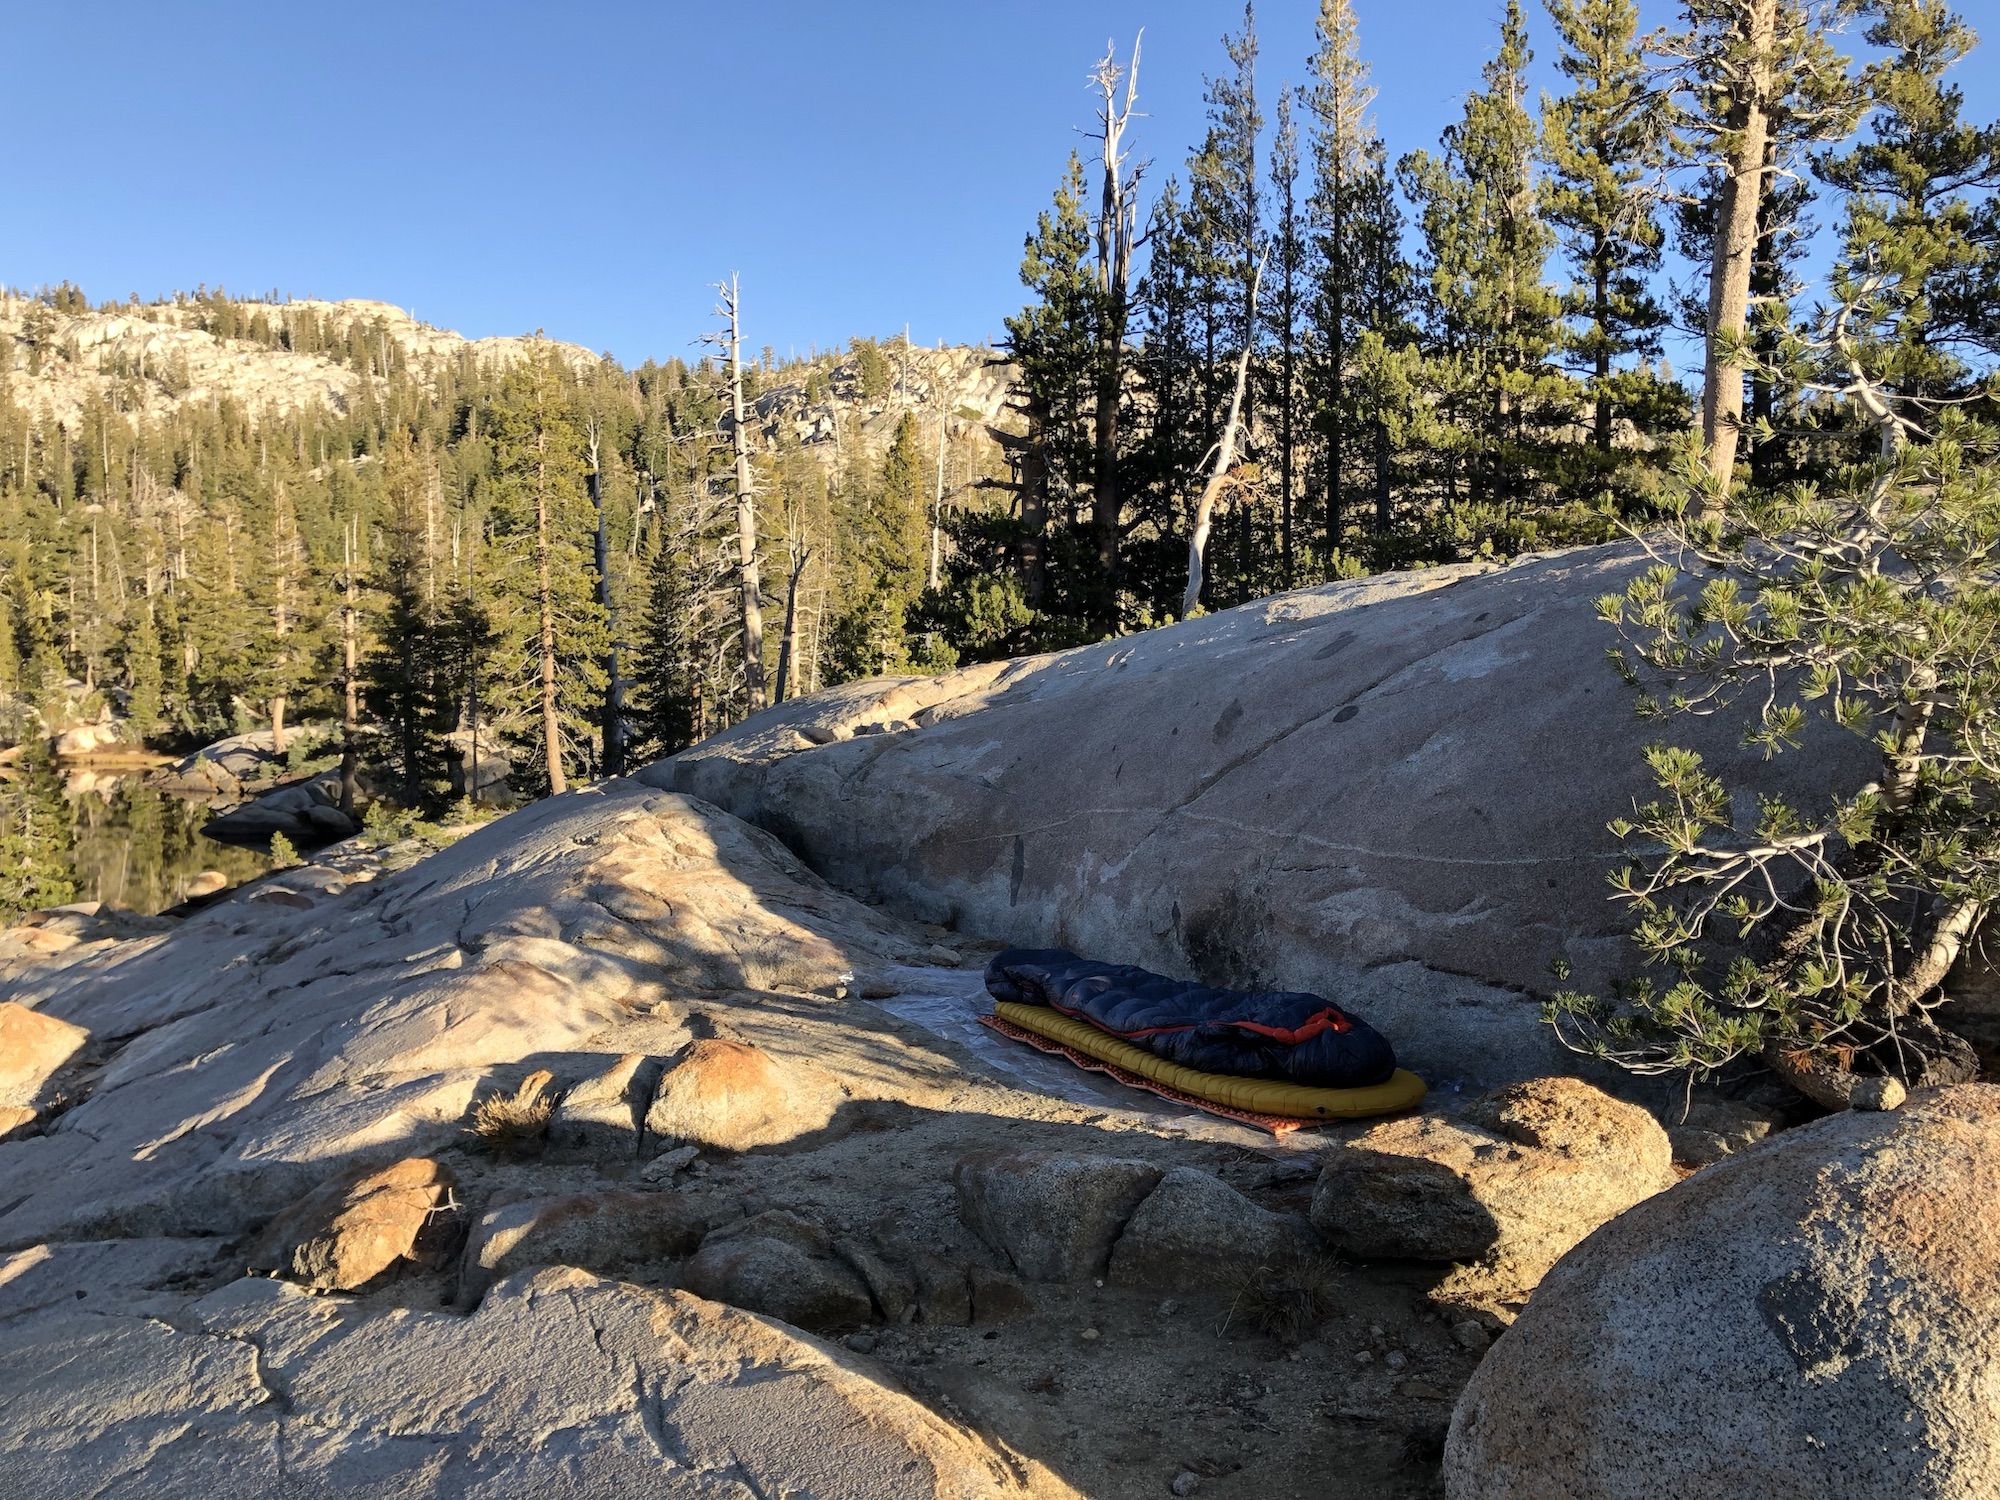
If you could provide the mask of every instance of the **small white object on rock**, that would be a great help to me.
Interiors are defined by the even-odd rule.
[[[1094,1327],[1086,1327],[1081,1334],[1082,1339],[1089,1341],[1094,1341],[1101,1337],[1100,1331]]]
[[[1201,1476],[1192,1470],[1183,1470],[1175,1476],[1169,1485],[1169,1490],[1172,1495],[1179,1497],[1194,1495],[1200,1487]]]

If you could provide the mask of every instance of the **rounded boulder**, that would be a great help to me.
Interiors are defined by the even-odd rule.
[[[1834,1115],[1711,1167],[1605,1225],[1562,1260],[1481,1366],[1454,1411],[1444,1465],[1451,1500],[1651,1500],[1664,1495],[1754,1496],[1761,1500],[1917,1500],[2000,1495],[2000,1213],[2000,1086],[1972,1084],[1921,1094],[1899,1112]]]

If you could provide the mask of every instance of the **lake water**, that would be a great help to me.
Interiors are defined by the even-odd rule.
[[[199,832],[212,814],[206,802],[171,795],[146,786],[139,774],[74,770],[56,773],[38,788],[52,813],[58,796],[66,813],[70,836],[65,858],[77,887],[76,899],[151,914],[176,904],[188,896],[190,882],[207,871],[219,872],[234,886],[272,867],[268,852],[210,840]]]

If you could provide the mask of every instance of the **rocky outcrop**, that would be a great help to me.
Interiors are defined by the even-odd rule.
[[[1446,1454],[1445,1473],[1453,1500],[1646,1500],[1665,1495],[1752,1495],[1777,1500],[1967,1497],[2000,1493],[2000,1225],[1991,1208],[2000,1190],[2000,1087],[1969,1085],[1918,1096],[1901,1112],[1834,1115],[1708,1168],[1597,1231],[1548,1275],[1523,1316],[1494,1346],[1456,1407]]]
[[[876,1307],[865,1281],[855,1269],[836,1254],[833,1239],[822,1226],[795,1212],[773,1209],[711,1233],[683,1270],[681,1282],[688,1290],[819,1332],[857,1326],[872,1319]]]
[[[96,722],[71,726],[53,736],[50,747],[56,759],[64,761],[80,761],[109,756],[143,754],[143,746],[133,746],[127,739],[120,721],[108,718]]]
[[[1169,1169],[1127,1220],[1110,1253],[1108,1278],[1113,1284],[1185,1292],[1214,1292],[1227,1283],[1219,1268],[1236,1266],[1244,1271],[1277,1265],[1311,1254],[1316,1247],[1307,1226],[1261,1207],[1210,1174],[1190,1167]]]
[[[1218,983],[1310,989],[1352,1006],[1391,1037],[1403,1061],[1431,1078],[1505,1081],[1572,1069],[1534,1003],[1559,956],[1587,988],[1629,964],[1625,914],[1607,899],[1606,876],[1622,856],[1605,825],[1651,789],[1641,750],[1658,735],[1602,661],[1608,636],[1593,607],[1642,561],[1628,546],[1381,576],[1295,592],[1183,624],[1035,659],[978,666],[934,678],[857,683],[782,705],[643,773],[650,783],[696,794],[775,832],[828,879],[922,917],[1025,946],[1052,945]],[[1734,786],[1817,802],[1835,778],[1867,779],[1868,747],[1832,732],[1809,753],[1765,761],[1739,743],[1740,725],[1724,716],[1676,721],[1671,732]]]
[[[239,804],[215,817],[204,831],[211,837],[229,840],[259,841],[281,834],[294,842],[319,843],[352,836],[360,825],[339,807],[340,787],[338,776],[327,775],[277,788]]]
[[[546,1154],[554,1161],[633,1161],[639,1153],[643,1117],[659,1074],[659,1065],[643,1053],[629,1053],[567,1090],[553,1108],[548,1129]]]
[[[148,783],[180,794],[209,797],[218,801],[235,801],[247,796],[245,787],[274,780],[283,775],[291,748],[322,745],[336,732],[329,724],[311,723],[292,727],[288,735],[286,753],[276,751],[270,730],[247,732],[218,740],[148,775]]]
[[[1144,1198],[1160,1182],[1162,1169],[1148,1162],[1104,1156],[1025,1152],[980,1154],[961,1160],[952,1176],[960,1218],[969,1229],[1027,1279],[1058,1282],[1082,1280],[1105,1274],[1112,1246]]]
[[[247,1269],[274,1273],[315,1291],[358,1290],[402,1263],[435,1264],[451,1238],[454,1178],[450,1170],[434,1160],[412,1157],[378,1169],[356,1168],[335,1178],[275,1218],[253,1241],[246,1255]]]
[[[472,1315],[400,1309],[369,1319],[280,1282],[239,1280],[194,1301],[172,1318],[67,1300],[10,1322],[0,1382],[7,1441],[0,1445],[0,1494],[29,1495],[131,1493],[245,1500],[289,1493],[432,1500],[471,1495],[812,1495],[821,1500],[1075,1500],[1075,1491],[1053,1473],[924,1408],[863,1357],[831,1349],[778,1324],[680,1292],[644,1289],[565,1268],[505,1279]]]
[[[41,1015],[126,1041],[47,1134],[0,1146],[0,1247],[95,1234],[243,1234],[353,1162],[425,1154],[459,1141],[474,1102],[494,1085],[492,1074],[538,1054],[574,1067],[628,1050],[676,1051],[688,1038],[661,1021],[641,1049],[591,1043],[609,1028],[632,1025],[691,989],[829,988],[858,967],[915,956],[919,944],[805,872],[775,841],[694,802],[627,783],[534,805],[385,880],[312,865],[261,881],[253,895],[294,894],[310,909],[266,899],[227,899],[136,943],[77,949],[14,974],[13,993]],[[804,1034],[794,1022],[765,1051]]]
[[[31,1106],[47,1082],[86,1044],[89,1033],[81,1028],[13,1002],[0,1002],[0,1105]]]
[[[698,1245],[707,1222],[699,1206],[672,1192],[611,1190],[582,1192],[520,1201],[493,1208],[481,1216],[468,1233],[460,1262],[457,1295],[461,1306],[474,1306],[496,1279],[514,1272],[549,1265],[564,1265],[597,1272],[611,1272],[686,1255]]]
[[[836,1082],[811,1064],[783,1062],[751,1044],[721,1039],[704,1039],[693,1042],[662,1077],[645,1118],[648,1137],[665,1149],[685,1144],[738,1151],[788,1143],[828,1127],[842,1097]]]
[[[1444,1292],[1470,1300],[1508,1302],[1524,1298],[1563,1254],[1601,1224],[1675,1183],[1666,1132],[1646,1110],[1614,1099],[1581,1080],[1553,1077],[1507,1087],[1469,1106],[1463,1117],[1411,1116],[1378,1124],[1328,1155],[1312,1200],[1312,1222],[1332,1245],[1350,1256],[1473,1263],[1472,1270],[1447,1285]]]

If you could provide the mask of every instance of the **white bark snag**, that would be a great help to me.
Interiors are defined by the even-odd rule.
[[[342,647],[343,684],[342,749],[340,765],[339,810],[351,820],[354,816],[358,776],[359,730],[359,700],[356,591],[358,586],[355,574],[358,545],[358,520],[351,519],[343,531],[343,561],[340,620]]]
[[[812,547],[803,545],[795,550],[788,578],[783,629],[778,662],[775,701],[782,702],[796,695],[798,621],[797,608],[801,581],[812,556]]]
[[[1099,130],[1102,188],[1097,226],[1097,282],[1102,305],[1098,334],[1093,431],[1095,454],[1092,524],[1097,560],[1105,591],[1102,624],[1117,629],[1122,499],[1118,486],[1119,417],[1124,385],[1124,343],[1130,308],[1129,284],[1132,256],[1137,239],[1138,189],[1145,165],[1141,164],[1126,177],[1125,134],[1134,112],[1143,28],[1135,38],[1128,67],[1120,69],[1111,46],[1090,77],[1100,94]]]
[[[1242,408],[1253,349],[1248,341],[1240,352],[1228,416],[1217,447],[1213,469],[1198,501],[1189,546],[1189,576],[1180,611],[1184,619],[1190,617],[1198,605],[1204,577],[1205,550],[1212,525],[1215,506],[1230,482],[1229,475],[1235,461]],[[1261,256],[1249,289],[1249,312],[1253,326],[1265,258]]]
[[[285,679],[290,675],[285,643],[290,628],[289,587],[295,542],[290,534],[288,496],[285,486],[281,481],[275,488],[273,543],[274,633],[276,637],[277,671],[282,675],[269,703],[273,755],[284,756],[287,750],[286,725],[288,695]],[[93,571],[96,532],[93,527]]]
[[[738,279],[734,273],[728,282],[718,285],[729,361],[737,514],[738,565],[742,620],[742,645],[747,711],[755,714],[767,705],[763,656],[763,632],[755,502],[742,387]]]
[[[939,414],[933,503],[931,508],[927,583],[928,590],[935,592],[940,584],[942,506],[944,502],[944,490],[947,435],[947,417],[941,406]]]
[[[601,715],[601,752],[604,775],[616,777],[624,774],[623,686],[618,645],[618,614],[610,578],[608,534],[601,461],[601,419],[593,412],[586,422],[586,449],[588,464],[588,489],[595,517],[594,564],[597,600],[606,622],[609,638],[605,658],[606,686]]]
[[[1719,489],[1725,493],[1734,470],[1744,406],[1744,366],[1726,347],[1739,343],[1745,333],[1774,95],[1778,86],[1773,74],[1779,0],[1742,0],[1743,67],[1731,86],[1726,119],[1726,142],[1713,238],[1705,338],[1702,432],[1708,470]]]

